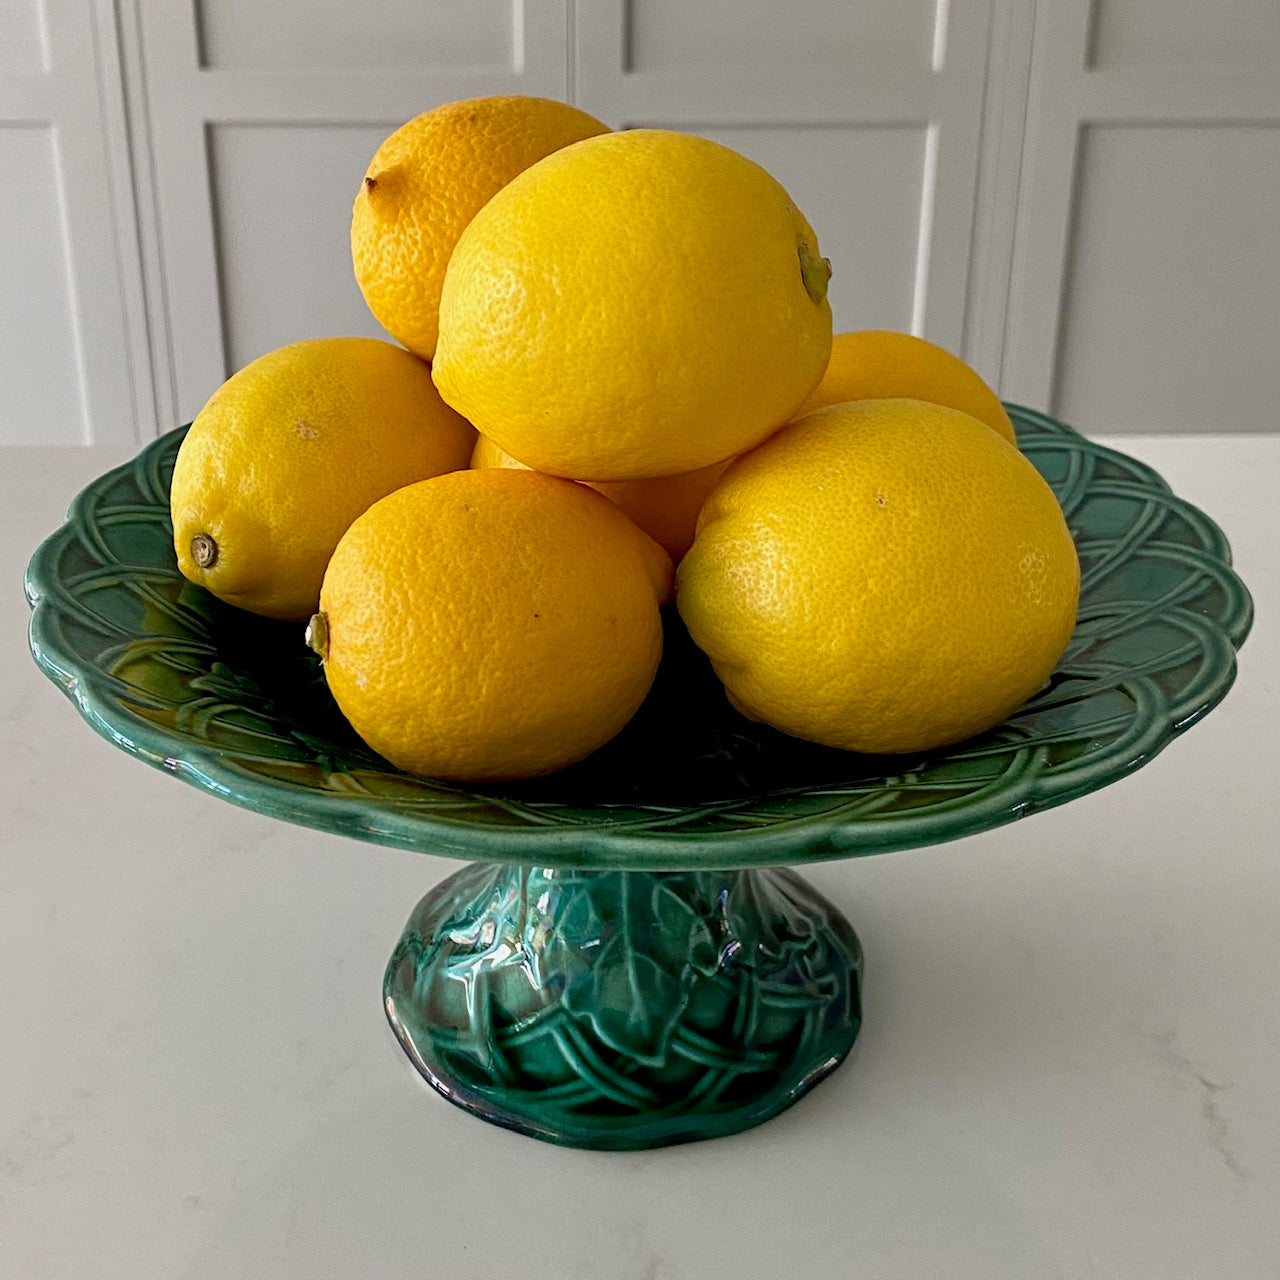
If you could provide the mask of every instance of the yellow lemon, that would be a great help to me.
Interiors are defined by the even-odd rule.
[[[172,481],[170,501],[178,566],[184,576],[231,604],[272,617],[304,620],[315,610],[328,557],[351,522],[376,500],[408,483],[467,466],[475,435],[471,426],[438,398],[425,362],[389,343],[367,338],[327,338],[290,344],[253,361],[221,386],[197,416],[179,450]]]
[[[659,601],[669,593],[672,569],[669,557],[610,502],[584,486],[528,471],[496,469],[459,472],[406,487],[375,504],[349,528],[330,561],[308,639],[322,655],[327,682],[340,709],[368,745],[405,771],[448,779],[474,781],[523,778],[551,772],[589,754],[616,734],[637,710],[652,683],[663,646]]]
[[[693,472],[641,480],[600,482],[588,482],[589,486],[607,497],[624,511],[634,523],[666,550],[673,560],[678,561],[692,544],[698,514],[707,495],[730,463],[723,461]],[[471,459],[472,469],[501,468],[528,469],[486,437],[478,436]]]
[[[943,348],[911,334],[893,331],[866,330],[835,334],[830,360],[823,378],[798,412],[797,417],[829,405],[866,399],[908,398],[921,400],[964,411],[992,428],[1011,443],[1016,443],[1013,425],[999,398],[972,368]]]
[[[733,702],[743,713],[793,735],[834,747],[872,753],[920,751],[963,739],[999,723],[1042,686],[1065,648],[1074,624],[1080,578],[1074,545],[1053,492],[1026,458],[984,424],[957,410],[912,400],[890,399],[834,406],[798,419],[730,467],[704,505],[695,542],[678,570],[677,604],[694,641],[707,653]]]
[[[372,313],[391,335],[421,357],[431,359],[436,347],[440,289],[448,259],[462,230],[491,196],[529,165],[571,142],[606,131],[607,127],[590,115],[564,103],[518,94],[452,102],[414,118],[391,134],[374,154],[354,203],[351,228],[351,248],[356,279]]]
[[[736,455],[763,439],[791,416],[820,379],[831,349],[831,316],[825,293],[830,270],[811,229],[785,191],[764,169],[724,146],[695,136],[645,129],[601,135],[573,144],[530,167],[495,195],[462,233],[445,275],[433,375],[444,398],[506,452],[537,471],[584,480],[631,480],[693,471]]]

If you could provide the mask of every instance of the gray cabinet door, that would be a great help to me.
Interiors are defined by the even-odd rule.
[[[615,127],[652,125],[699,132],[741,150],[775,172],[811,220],[834,267],[831,295],[837,327],[911,329],[964,356],[1008,398],[1053,411],[1087,431],[1276,430],[1280,420],[1280,9],[1275,0],[926,0],[790,0],[384,0],[364,6],[328,0],[0,0],[0,163],[24,179],[0,189],[0,442],[140,439],[191,417],[226,375],[269,349],[306,336],[381,333],[353,283],[348,238],[351,201],[372,150],[401,122],[448,99],[515,91],[574,101]]]
[[[1038,0],[1001,387],[1007,397],[1051,410],[1087,431],[1253,431],[1280,429],[1280,8],[1274,0],[1241,0],[1209,5],[1197,0]]]
[[[0,445],[135,440],[141,423],[153,421],[138,255],[132,229],[124,119],[117,95],[101,96],[103,82],[118,83],[110,28],[102,29],[95,6],[34,0],[0,0],[0,229]]]

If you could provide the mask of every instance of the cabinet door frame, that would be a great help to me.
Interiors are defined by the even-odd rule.
[[[1008,398],[1055,413],[1063,323],[1066,311],[1072,237],[1079,206],[1081,142],[1087,128],[1111,125],[1274,125],[1280,121],[1280,79],[1275,68],[1187,67],[1095,67],[1092,54],[1095,0],[1036,0],[1031,69],[1003,345],[1001,392]]]
[[[87,4],[55,4],[48,0],[29,0],[41,29],[41,66],[7,68],[0,80],[0,129],[41,130],[49,134],[59,216],[58,233],[68,305],[68,321],[79,422],[53,425],[55,434],[43,438],[61,443],[135,443],[146,437],[155,414],[130,165],[113,0],[93,0]],[[27,424],[5,425],[3,443],[33,440]]]
[[[1268,124],[1280,121],[1280,82],[1272,68],[1116,68],[1090,65],[1092,0],[938,0],[933,67],[907,77],[894,65],[869,65],[854,75],[830,66],[799,77],[788,67],[628,69],[626,45],[632,0],[513,0],[514,43],[521,53],[507,68],[204,67],[200,53],[199,0],[91,0],[83,6],[41,3],[50,53],[45,70],[7,72],[0,84],[0,127],[50,127],[56,130],[64,242],[81,404],[78,439],[130,442],[189,418],[229,371],[210,157],[210,134],[220,125],[364,125],[407,118],[441,101],[496,92],[531,93],[573,101],[611,123],[690,127],[800,125],[918,127],[926,139],[911,329],[961,354],[1006,398],[1054,410],[1084,130],[1109,123]]]

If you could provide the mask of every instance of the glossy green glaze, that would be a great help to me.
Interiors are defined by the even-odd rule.
[[[719,1136],[757,1124],[787,1106],[840,1064],[860,1026],[861,953],[854,932],[840,914],[793,873],[781,871],[671,873],[532,869],[478,862],[449,877],[418,905],[388,966],[384,991],[388,1017],[411,1060],[427,1080],[451,1101],[493,1122],[551,1142],[603,1149],[634,1149]]]
[[[958,746],[912,756],[869,758],[804,744],[737,716],[671,610],[660,677],[644,707],[619,737],[585,761],[550,778],[504,786],[455,786],[407,776],[363,747],[337,712],[299,626],[268,622],[224,606],[178,576],[171,540],[166,492],[182,431],[173,432],[91,485],[74,503],[67,522],[34,554],[27,576],[33,654],[99,732],[146,761],[235,802],[276,817],[399,847],[531,865],[668,869],[756,867],[882,852],[957,838],[1018,818],[1113,782],[1147,761],[1218,702],[1235,678],[1234,652],[1251,625],[1250,596],[1230,568],[1229,546],[1216,526],[1141,463],[1096,445],[1049,418],[1010,405],[1022,448],[1056,491],[1076,541],[1084,573],[1076,633],[1049,685],[1004,724]]]
[[[97,730],[128,752],[195,785],[271,816],[384,844],[483,861],[445,880],[416,910],[387,970],[386,1011],[413,1062],[444,1095],[491,1120],[549,1140],[584,1146],[634,1148],[734,1132],[779,1111],[839,1062],[858,1032],[861,956],[848,923],[791,873],[742,869],[868,854],[949,840],[1011,821],[1111,783],[1146,762],[1226,695],[1252,608],[1219,529],[1140,462],[1094,444],[1045,416],[1010,405],[1022,449],[1057,492],[1083,565],[1079,624],[1049,684],[1004,724],[961,745],[912,756],[870,758],[809,745],[738,717],[673,611],[667,611],[664,661],[651,694],[626,730],[587,760],[550,778],[504,786],[452,786],[403,774],[363,746],[337,711],[300,628],[234,611],[180,578],[172,549],[167,493],[181,429],[88,486],[27,568],[32,654]]]

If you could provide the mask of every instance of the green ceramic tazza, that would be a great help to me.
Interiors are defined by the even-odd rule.
[[[478,861],[445,881],[416,909],[388,967],[384,992],[389,1018],[412,1060],[440,1093],[484,1117],[541,1138],[585,1147],[634,1148],[732,1133],[775,1114],[839,1063],[859,1031],[862,956],[849,923],[797,877],[768,867],[911,848],[972,834],[1080,796],[1134,771],[1212,708],[1230,688],[1252,609],[1220,530],[1142,463],[1092,443],[1049,417],[1009,405],[1021,448],[1057,492],[1083,566],[1079,620],[1069,648],[1047,686],[1002,726],[955,747],[906,757],[864,757],[804,744],[739,717],[672,611],[666,618],[667,647],[654,691],[624,733],[581,764],[534,783],[465,787],[408,776],[361,745],[334,706],[299,626],[261,620],[223,605],[177,573],[166,497],[181,428],[94,482],[73,503],[66,523],[35,552],[27,572],[32,654],[99,732],[137,757],[226,799],[275,817],[380,843]]]

